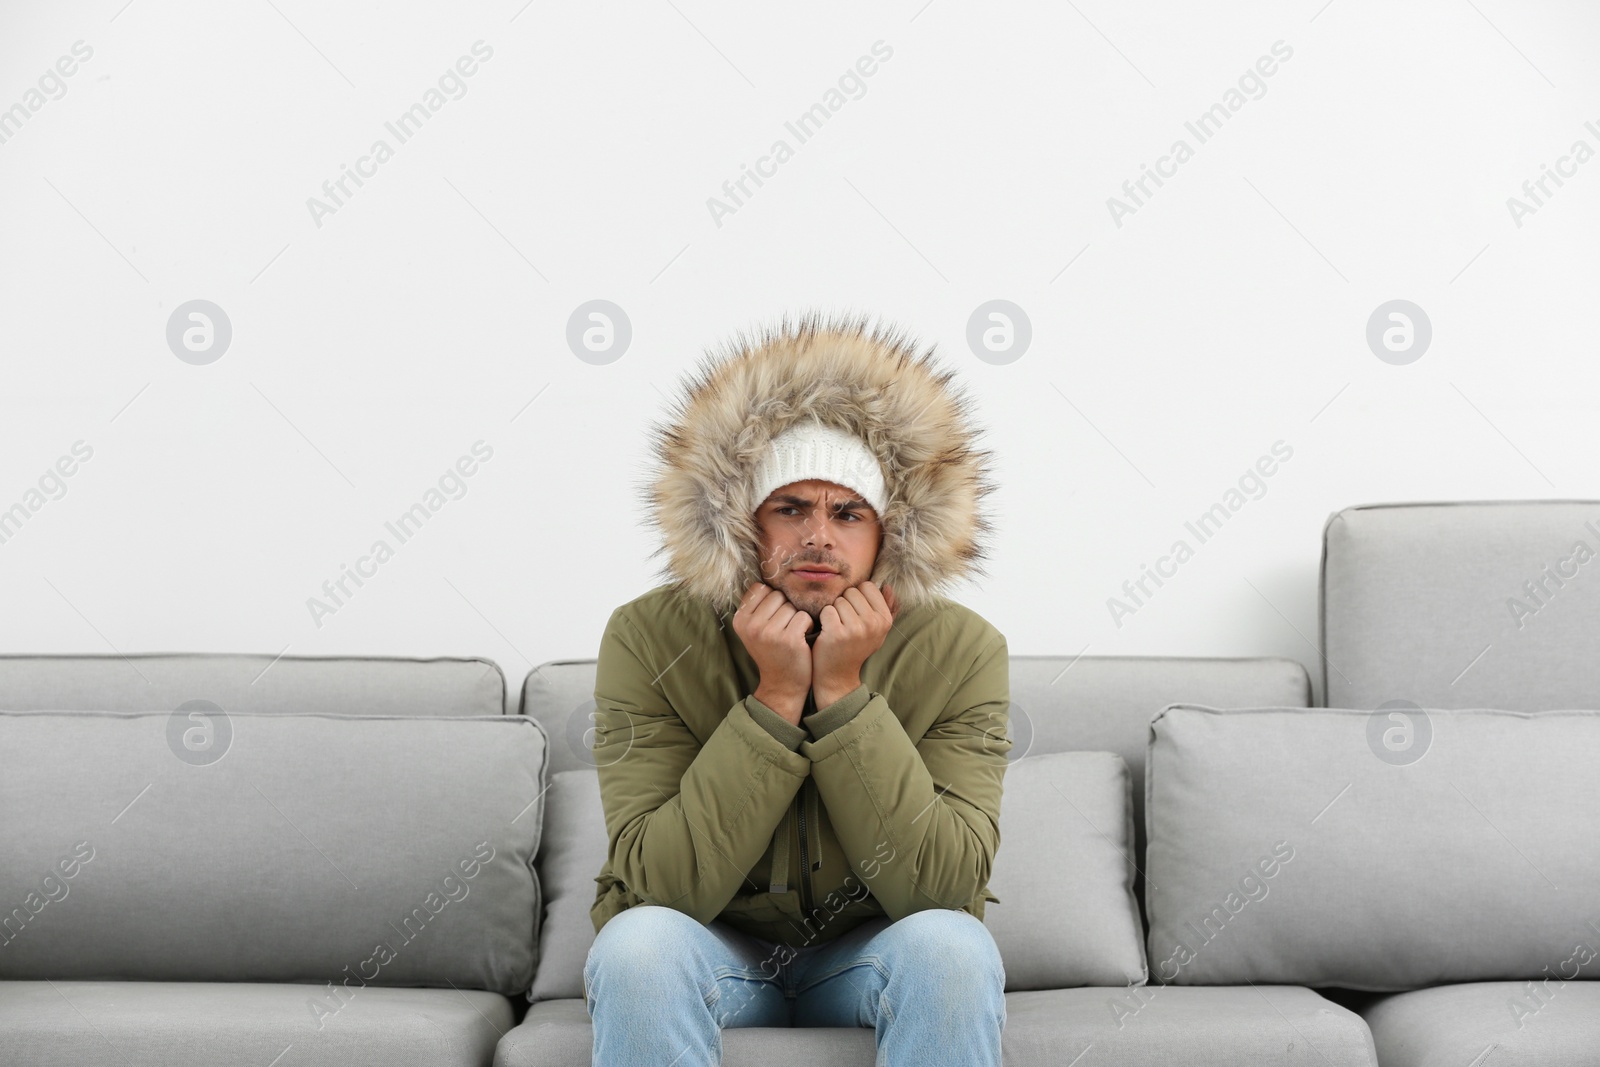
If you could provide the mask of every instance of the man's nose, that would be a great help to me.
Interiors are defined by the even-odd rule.
[[[830,545],[833,543],[832,526],[831,520],[824,516],[813,515],[806,525],[806,533],[805,542],[810,545],[819,542]]]

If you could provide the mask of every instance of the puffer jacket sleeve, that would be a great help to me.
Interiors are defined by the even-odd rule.
[[[987,886],[999,840],[999,820],[1003,779],[1011,746],[1009,730],[1009,659],[1005,637],[990,629],[991,638],[974,657],[943,662],[948,684],[928,697],[943,700],[942,712],[915,745],[881,693],[873,692],[857,713],[819,738],[801,743],[801,753],[812,759],[817,788],[853,870],[893,921],[927,909],[965,910]]]
[[[788,747],[754,719],[744,698],[735,703],[703,744],[667,700],[658,681],[668,669],[687,669],[664,649],[654,651],[620,608],[607,623],[597,660],[594,752],[608,836],[610,871],[643,900],[682,911],[705,925],[719,916],[743,883],[756,891],[766,891],[746,876],[768,849],[776,828],[811,768],[811,760]]]

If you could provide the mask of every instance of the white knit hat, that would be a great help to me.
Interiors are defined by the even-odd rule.
[[[887,504],[883,473],[879,462],[861,439],[845,431],[825,425],[813,419],[791,427],[773,439],[767,452],[752,473],[755,501],[763,503],[774,490],[794,482],[816,479],[836,483],[858,492],[882,518]]]

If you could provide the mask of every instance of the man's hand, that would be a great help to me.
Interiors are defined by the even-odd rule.
[[[811,649],[812,673],[811,686],[819,709],[835,702],[861,685],[860,670],[866,659],[881,648],[900,608],[892,587],[884,586],[882,590],[869,580],[857,586],[849,588],[833,603],[823,608],[820,614],[821,629]]]
[[[733,627],[759,669],[759,682],[755,697],[794,725],[799,726],[807,693],[811,690],[813,674],[812,653],[805,636],[811,625],[811,616],[792,607],[784,593],[762,582],[755,582],[748,587],[733,617]]]

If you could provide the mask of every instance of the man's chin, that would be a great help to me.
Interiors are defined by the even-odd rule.
[[[784,592],[790,604],[798,610],[817,616],[827,601],[814,591],[785,588]]]
[[[820,611],[836,599],[813,589],[795,588],[803,583],[796,582],[785,585],[782,590],[790,604],[797,610],[811,615],[814,621],[820,625]]]

